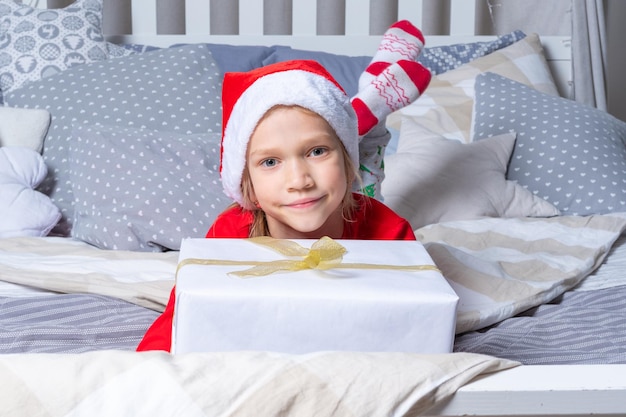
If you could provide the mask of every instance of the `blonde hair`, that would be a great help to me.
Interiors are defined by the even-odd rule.
[[[270,236],[269,230],[266,218],[265,213],[257,204],[252,197],[254,189],[246,163],[242,176],[241,188],[243,200],[243,207],[244,211],[250,211],[253,216],[253,221],[250,227],[249,233],[249,237]],[[362,182],[358,173],[358,167],[355,167],[347,150],[339,138],[335,135],[336,140],[340,143],[344,162],[344,169],[347,179],[347,183],[346,192],[342,201],[342,215],[345,221],[352,222],[354,218],[354,214],[359,206],[352,193],[352,185],[354,181]],[[306,112],[317,115],[318,114],[308,109],[297,106],[292,106],[278,105],[269,110],[259,121],[259,123],[274,109],[280,107],[297,107]]]

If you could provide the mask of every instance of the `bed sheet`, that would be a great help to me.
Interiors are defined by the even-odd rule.
[[[603,295],[598,291],[625,291],[623,262],[626,257],[626,241],[621,234],[626,224],[625,216],[559,217],[549,219],[507,219],[487,218],[479,220],[437,224],[418,230],[418,236],[461,298],[457,320],[457,351],[478,351],[477,344],[487,349],[500,348],[491,352],[506,356],[507,352],[501,345],[518,343],[501,341],[502,335],[519,338],[522,331],[527,347],[537,348],[547,333],[553,333],[556,320],[567,320],[557,315],[560,307],[576,310],[586,303],[602,307],[601,299],[585,302],[576,300]],[[0,340],[0,352],[44,352],[85,351],[107,348],[133,350],[149,325],[164,307],[175,279],[178,252],[156,253],[101,250],[74,239],[49,237],[45,238],[19,238],[0,240],[0,294],[5,307],[0,322],[6,337]],[[622,350],[588,345],[585,349],[594,349],[602,355],[585,359],[606,362],[609,355],[615,355],[615,360],[622,361]],[[596,327],[590,318],[585,332],[566,329],[558,337],[559,342],[572,333],[581,338]],[[619,332],[625,321],[616,318],[611,323]],[[621,305],[616,302],[610,305],[618,318]],[[523,358],[523,352],[510,355],[515,360],[538,360]],[[491,326],[502,319],[518,315],[500,326]],[[546,360],[565,361],[554,355],[545,355]],[[493,337],[498,342],[480,341],[480,337]],[[587,275],[594,283],[586,284],[584,279]],[[536,326],[539,316],[546,322]],[[527,317],[533,317],[527,324],[521,322]],[[597,313],[589,310],[589,318]],[[33,343],[38,337],[42,343]]]
[[[454,347],[454,352],[468,352],[479,353],[518,361],[526,365],[587,364],[626,364],[626,285],[608,288],[585,291],[568,291],[550,302],[534,308],[488,328],[457,335]]]
[[[156,319],[158,312],[112,297],[92,294],[49,294],[41,296],[0,297],[0,354],[17,353],[80,353],[103,350],[117,350],[134,351],[148,327]]]

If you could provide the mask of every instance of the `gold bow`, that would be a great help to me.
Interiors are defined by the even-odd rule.
[[[251,242],[265,246],[281,254],[292,258],[297,257],[302,259],[289,259],[269,261],[244,261],[222,260],[190,258],[185,259],[178,264],[176,275],[185,265],[225,265],[230,266],[253,265],[252,268],[241,271],[235,271],[230,273],[239,277],[256,276],[263,276],[282,271],[299,271],[309,269],[326,270],[336,268],[397,270],[412,271],[421,271],[425,270],[440,271],[435,265],[396,265],[353,263],[342,263],[343,255],[347,252],[345,248],[331,238],[326,236],[313,243],[310,250],[290,240],[267,237],[258,237],[247,239]]]

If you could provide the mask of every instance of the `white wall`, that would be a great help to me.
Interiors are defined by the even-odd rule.
[[[626,122],[626,15],[626,1],[622,0],[606,0],[607,34],[607,51],[608,59],[607,80],[608,112]]]

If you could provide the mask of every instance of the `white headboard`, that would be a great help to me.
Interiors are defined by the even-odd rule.
[[[465,0],[233,0],[105,0],[104,5],[104,28],[109,40],[116,43],[135,43],[163,46],[179,43],[207,42],[240,45],[287,45],[300,49],[317,50],[349,55],[373,55],[385,30],[397,20],[407,19],[425,31],[428,46],[461,43],[490,39],[494,36],[478,36],[476,2]],[[558,88],[563,96],[569,96],[572,86],[571,49],[570,38],[561,36],[541,36]],[[69,0],[38,0],[40,7],[61,5]],[[442,23],[433,28],[433,12]],[[428,33],[445,33],[435,35]]]
[[[397,20],[408,19],[423,30],[427,37],[427,46],[470,42],[490,39],[494,36],[479,36],[481,19],[485,20],[483,3],[469,0],[104,0],[104,31],[113,43],[137,43],[158,46],[166,46],[176,43],[208,42],[241,45],[287,45],[300,49],[316,50],[349,55],[373,55],[385,30]],[[563,96],[570,97],[572,88],[571,44],[569,36],[543,36],[539,33],[558,88]],[[63,7],[73,0],[24,0],[42,7]]]

